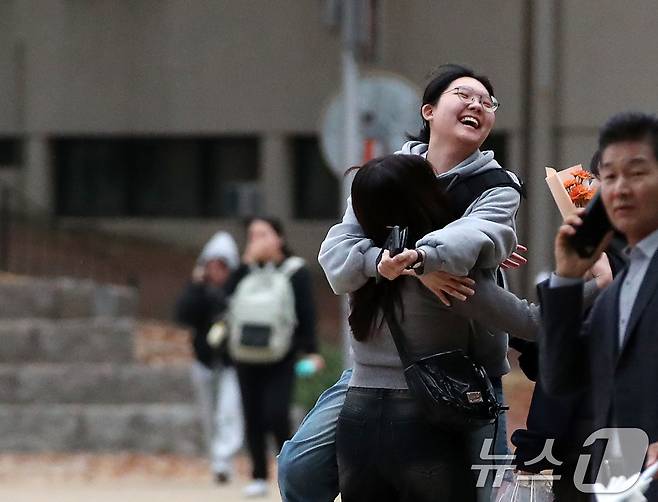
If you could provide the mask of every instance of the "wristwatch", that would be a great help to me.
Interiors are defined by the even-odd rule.
[[[417,253],[417,258],[415,262],[407,268],[414,270],[417,275],[422,275],[424,271],[424,262],[425,256],[424,252],[418,249],[414,249]]]

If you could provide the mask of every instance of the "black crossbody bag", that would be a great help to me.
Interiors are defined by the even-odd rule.
[[[421,406],[427,419],[432,423],[447,430],[472,431],[497,422],[498,417],[507,407],[498,402],[491,382],[483,366],[474,361],[460,349],[441,352],[417,359],[410,358],[406,346],[404,333],[393,312],[385,312],[385,318],[394,341],[402,364],[406,382],[411,393]],[[385,246],[391,256],[405,249],[406,229],[400,230],[397,226],[392,229]]]

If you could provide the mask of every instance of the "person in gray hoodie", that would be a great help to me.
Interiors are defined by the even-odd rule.
[[[413,248],[391,258],[364,235],[349,200],[342,222],[331,228],[320,249],[319,261],[335,294],[351,293],[359,289],[370,279],[379,275],[390,280],[411,272],[410,266],[424,272],[426,286],[443,299],[448,295],[464,301],[473,291],[463,277],[476,267],[482,270],[487,280],[494,281],[497,268],[514,254],[516,247],[515,218],[520,202],[520,189],[508,186],[487,189],[453,222],[420,238]],[[424,92],[421,110],[423,126],[416,140],[406,143],[398,153],[419,155],[429,160],[438,181],[445,183],[448,188],[461,177],[470,177],[489,170],[502,169],[490,151],[481,152],[479,148],[492,130],[498,105],[490,81],[465,67],[450,65],[429,83]],[[334,386],[322,395],[293,438],[285,444],[279,456],[279,486],[283,500],[333,500],[338,488],[336,460],[333,454],[336,421],[344,400],[351,373],[349,369]],[[501,398],[502,388],[501,376],[510,369],[506,359],[507,336],[479,325],[475,357],[485,365]],[[504,426],[502,426],[495,453],[504,453],[506,449]]]
[[[320,247],[319,261],[335,294],[350,293],[362,286],[371,277],[381,276],[391,280],[404,273],[411,273],[407,267],[422,267],[424,274],[439,272],[430,276],[428,283],[438,296],[447,295],[463,300],[471,291],[457,279],[466,275],[475,267],[486,270],[489,278],[495,281],[497,268],[514,254],[517,244],[515,221],[520,202],[520,184],[515,175],[506,171],[517,186],[494,187],[484,192],[451,224],[425,235],[415,243],[415,248],[392,258],[364,236],[349,199],[342,222],[332,227]],[[438,180],[450,192],[450,186],[462,179],[477,176],[489,171],[502,169],[495,159],[492,151],[479,151],[480,147],[492,129],[498,104],[488,79],[460,66],[451,65],[429,83],[425,90],[421,110],[423,126],[416,140],[407,142],[397,153],[421,155],[431,163]],[[509,371],[507,337],[491,337],[487,327],[480,326],[478,330],[482,335],[477,345],[480,357],[490,375],[496,379]],[[504,442],[499,441],[500,450],[505,448]]]
[[[211,461],[211,468],[217,483],[223,484],[229,481],[233,473],[233,458],[242,446],[244,434],[243,414],[240,392],[236,370],[228,354],[226,340],[209,341],[209,335],[216,322],[220,321],[227,307],[225,287],[231,273],[237,269],[240,261],[237,245],[231,235],[220,230],[206,243],[199,256],[190,281],[181,293],[176,304],[176,321],[192,329],[192,346],[196,360],[190,369],[194,390],[200,413],[207,450]],[[221,322],[213,332],[221,334]]]

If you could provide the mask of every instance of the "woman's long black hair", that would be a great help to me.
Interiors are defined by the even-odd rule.
[[[353,209],[366,237],[372,240],[377,247],[383,247],[392,225],[408,228],[408,248],[413,248],[416,241],[428,233],[444,226],[456,217],[450,209],[447,199],[436,178],[431,166],[424,158],[414,155],[389,155],[369,161],[357,170],[351,188],[351,193]],[[382,321],[381,312],[401,307],[397,281],[382,280],[378,283],[371,278],[365,285],[351,295],[351,312],[348,319],[355,338],[360,341],[366,340]]]

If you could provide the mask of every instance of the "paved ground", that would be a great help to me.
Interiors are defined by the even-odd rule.
[[[111,454],[0,454],[0,501],[5,502],[196,502],[212,501],[217,502],[245,501],[240,492],[248,481],[249,465],[247,458],[243,455],[236,460],[236,477],[232,483],[221,486],[214,484],[210,475],[208,462],[202,458],[167,455],[148,455],[127,453]],[[265,502],[280,500],[276,486],[272,483],[269,497],[256,499]],[[271,472],[276,471],[272,457]]]
[[[130,502],[245,502],[241,494],[242,482],[228,487],[218,487],[208,483],[200,483],[187,480],[130,480],[124,481],[33,483],[3,483],[0,487],[0,500],[10,502]],[[251,499],[266,502],[281,501],[276,488],[273,484],[270,494],[267,498]]]
[[[240,491],[248,481],[249,463],[244,455],[236,461],[236,479],[231,485],[219,487],[211,482],[208,462],[201,458],[160,455],[154,456],[134,454],[45,454],[33,455],[0,453],[0,502],[245,502]],[[504,379],[507,400],[511,407],[508,417],[508,433],[525,425],[525,418],[533,385],[516,369]],[[272,483],[269,497],[251,500],[267,502],[280,500],[276,486]],[[272,459],[272,473],[275,467]]]

